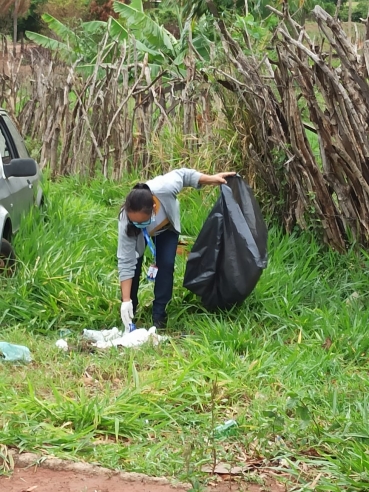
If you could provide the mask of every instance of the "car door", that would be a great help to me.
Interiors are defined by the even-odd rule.
[[[17,231],[19,227],[22,214],[29,210],[34,200],[32,184],[28,177],[8,177],[2,185],[9,194],[9,207],[8,211],[12,220],[13,232]],[[5,119],[0,114],[0,154],[4,168],[8,165],[13,158],[24,157],[28,157],[28,154],[24,155],[20,155],[23,149],[19,152],[10,132],[9,128]]]
[[[13,224],[13,211],[14,213],[13,199],[10,193],[10,188],[6,178],[3,171],[2,154],[2,145],[3,143],[0,134],[0,206],[6,210],[0,209],[0,229],[1,227],[1,219],[4,220],[4,213],[6,217],[7,213],[8,213]],[[1,228],[0,233],[1,235]]]

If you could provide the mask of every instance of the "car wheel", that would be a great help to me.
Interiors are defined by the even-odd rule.
[[[2,238],[0,249],[0,274],[5,273],[9,273],[9,274],[13,273],[15,265],[15,255],[14,250],[11,244],[6,240]]]

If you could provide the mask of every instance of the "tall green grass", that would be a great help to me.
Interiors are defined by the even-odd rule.
[[[271,223],[269,237],[269,264],[252,295],[242,305],[227,312],[206,312],[195,297],[182,288],[185,258],[178,255],[173,300],[169,308],[170,341],[155,348],[148,346],[135,350],[86,351],[79,341],[81,329],[120,326],[119,305],[119,287],[116,270],[117,215],[125,194],[137,178],[133,175],[120,184],[100,179],[88,183],[75,178],[66,178],[54,183],[46,182],[46,207],[25,218],[15,242],[18,259],[17,272],[14,278],[1,278],[0,317],[2,340],[28,345],[35,361],[28,365],[0,364],[0,442],[6,445],[74,459],[82,459],[121,469],[186,479],[205,479],[200,467],[216,460],[238,465],[252,458],[264,466],[290,473],[288,481],[295,484],[294,490],[307,490],[317,474],[321,474],[314,490],[369,490],[367,445],[369,437],[368,360],[369,339],[366,332],[369,320],[367,286],[368,254],[349,252],[344,257],[327,250],[306,234],[285,235]],[[187,190],[181,195],[183,235],[195,237],[216,197],[217,190],[206,189],[201,191]],[[152,286],[143,282],[141,290],[140,318],[142,326],[150,326],[150,304],[153,297]],[[67,354],[54,347],[60,329],[70,328],[69,343],[77,348]],[[230,435],[214,437],[214,427],[231,418],[237,419],[238,426]]]

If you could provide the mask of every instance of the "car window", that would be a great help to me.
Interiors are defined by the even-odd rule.
[[[0,153],[2,160],[3,164],[7,164],[10,163],[11,159],[12,159],[9,142],[0,125]]]
[[[5,122],[9,130],[14,142],[20,158],[29,158],[29,155],[23,140],[20,135],[13,122],[7,115],[3,115],[3,119]]]

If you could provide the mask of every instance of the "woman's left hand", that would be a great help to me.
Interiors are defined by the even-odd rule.
[[[214,185],[214,186],[222,184],[226,184],[227,182],[225,178],[236,175],[236,172],[222,172],[214,175],[210,175],[202,174],[199,180],[199,184],[201,184]]]

